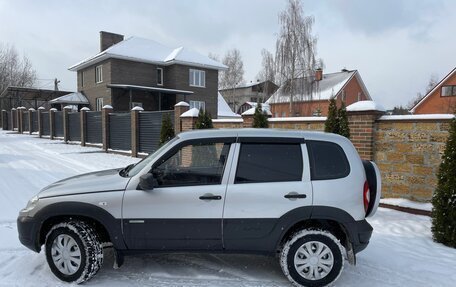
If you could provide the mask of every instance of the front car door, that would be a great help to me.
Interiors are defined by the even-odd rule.
[[[179,142],[155,162],[150,170],[156,180],[156,187],[152,190],[137,190],[137,183],[130,184],[125,192],[123,204],[123,228],[125,240],[129,249],[178,250],[220,250],[222,246],[222,216],[224,199],[228,177],[228,173],[224,173],[231,164],[233,153],[231,147],[236,138],[214,138],[212,139],[196,139]]]
[[[308,156],[306,146],[303,138],[245,138],[239,137],[236,147],[235,159],[230,176],[228,185],[223,218],[224,246],[227,251],[248,250],[262,252],[268,252],[274,250],[275,240],[286,227],[286,220],[298,217],[302,219],[310,217],[312,201],[312,187],[310,177]]]

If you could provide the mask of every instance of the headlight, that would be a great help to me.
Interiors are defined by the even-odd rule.
[[[35,196],[31,199],[28,201],[27,206],[21,211],[24,212],[28,212],[34,209],[39,200],[38,196],[37,195]]]

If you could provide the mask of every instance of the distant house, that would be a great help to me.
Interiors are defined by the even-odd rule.
[[[280,88],[266,101],[270,106],[273,117],[313,116],[326,116],[328,109],[330,99],[334,97],[340,107],[341,102],[344,102],[347,106],[358,101],[371,100],[370,95],[358,71],[356,70],[344,70],[340,72],[324,74],[322,70],[317,70],[315,75],[310,78],[301,78],[295,79],[293,84],[297,93],[293,98],[293,112],[290,114],[290,95],[284,86]]]
[[[152,40],[136,37],[125,38],[121,35],[101,31],[100,36],[100,52],[70,67],[69,70],[77,72],[77,91],[87,97],[92,110],[100,110],[105,105],[111,105],[115,111],[127,111],[136,106],[140,106],[149,111],[166,110],[172,109],[177,102],[184,101],[188,102],[192,108],[204,109],[217,116],[218,71],[227,67],[205,56],[192,51],[185,47],[170,48]]]
[[[441,114],[454,113],[456,109],[456,67],[446,76],[415,105],[410,111],[414,114]]]
[[[261,82],[257,81],[258,82],[251,82],[247,84],[239,86],[233,89],[223,89],[219,91],[222,95],[232,110],[233,111],[239,114],[241,114],[252,107],[249,103],[256,103],[258,102],[263,103],[268,100],[271,95],[277,91],[278,87],[277,85],[270,81],[265,81]]]

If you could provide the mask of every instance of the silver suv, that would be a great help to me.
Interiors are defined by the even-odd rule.
[[[122,265],[124,256],[138,251],[153,252],[191,251],[264,254],[277,255],[285,275],[297,286],[325,286],[335,281],[341,273],[346,258],[351,265],[356,263],[355,255],[366,247],[372,234],[372,228],[365,218],[374,214],[379,203],[381,184],[379,171],[374,163],[361,160],[350,140],[338,135],[312,132],[251,129],[230,129],[194,131],[182,133],[140,162],[121,169],[108,170],[76,176],[49,185],[33,198],[20,213],[18,220],[19,237],[22,244],[39,253],[43,244],[50,270],[61,280],[80,283],[90,279],[100,269],[103,259],[103,246],[114,247],[117,267]]]

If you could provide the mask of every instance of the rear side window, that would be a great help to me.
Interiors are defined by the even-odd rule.
[[[341,147],[337,144],[331,142],[319,141],[306,141],[307,146],[309,151],[309,155],[311,167],[311,172],[312,180],[334,179],[346,177],[350,172],[350,167],[345,153]]]
[[[296,181],[301,181],[303,170],[302,153],[300,144],[294,144],[242,143],[236,172],[235,183],[250,183],[273,182]]]

